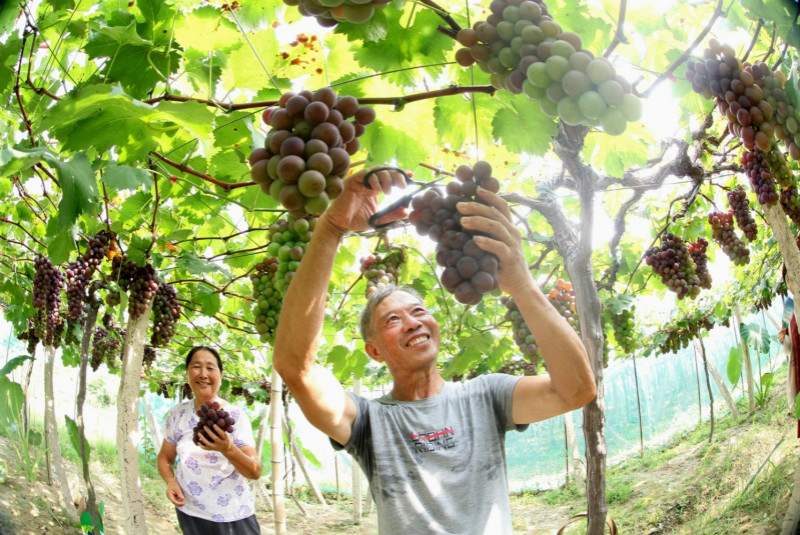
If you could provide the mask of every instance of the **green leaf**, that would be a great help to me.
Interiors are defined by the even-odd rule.
[[[67,229],[52,236],[47,243],[47,252],[50,259],[55,265],[61,264],[67,261],[71,252],[76,248],[71,230]]]
[[[770,335],[761,325],[755,324],[742,324],[740,330],[743,341],[744,339],[749,346],[755,348],[760,354],[768,353],[770,348]]]
[[[153,182],[150,173],[142,169],[124,165],[112,165],[106,167],[102,177],[101,181],[111,188],[118,190],[136,190],[140,186],[145,185],[150,186]]]
[[[6,376],[15,369],[23,364],[27,360],[33,360],[33,357],[29,355],[21,355],[8,360],[0,371],[0,376]]]
[[[90,37],[83,49],[90,58],[109,58],[103,62],[103,72],[109,80],[117,82],[136,98],[144,98],[159,82],[164,83],[166,79],[180,65],[180,57],[175,49],[167,52],[150,41],[143,39],[137,34],[135,21],[124,27],[109,26],[90,32]]]
[[[16,174],[33,166],[42,161],[47,157],[53,160],[57,160],[57,155],[49,149],[45,147],[39,147],[29,148],[18,146],[3,145],[0,149],[0,177],[10,176]]]
[[[176,261],[176,266],[193,274],[197,274],[219,272],[229,277],[231,276],[229,271],[216,263],[207,261],[199,258],[195,255],[190,253],[179,257]]]
[[[201,285],[193,295],[193,300],[200,305],[201,311],[208,316],[213,316],[219,311],[221,306],[219,293],[211,289]]]
[[[87,511],[82,511],[80,518],[81,529],[85,533],[90,533],[93,529],[93,524],[91,516]]]
[[[730,382],[735,385],[739,380],[743,366],[743,352],[741,348],[737,346],[738,347],[731,347],[729,354],[727,366],[727,374]]]
[[[7,429],[13,424],[17,424],[21,417],[21,410],[23,403],[23,396],[22,387],[17,383],[10,380],[4,376],[0,376],[0,428]]]
[[[795,399],[794,408],[794,415],[796,419],[800,420],[800,393],[798,393]]]
[[[517,95],[507,99],[507,107],[499,109],[492,122],[494,138],[502,142],[506,149],[513,152],[526,152],[540,156],[545,154],[551,147],[552,138],[556,133],[556,122],[542,113],[537,104],[522,95]]]
[[[66,428],[70,439],[70,442],[78,456],[80,456],[80,432],[76,422],[69,417],[65,415]],[[88,464],[90,459],[91,449],[88,440],[84,440],[85,454],[85,459]]]
[[[46,158],[51,166],[56,168],[62,195],[58,208],[58,230],[62,231],[73,226],[78,217],[83,213],[94,214],[95,210],[95,204],[99,198],[96,180],[89,161],[85,154],[76,154],[72,161],[66,163],[54,158]]]

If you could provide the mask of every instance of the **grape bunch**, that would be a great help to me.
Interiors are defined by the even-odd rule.
[[[542,360],[541,354],[535,339],[522,316],[514,299],[507,296],[501,296],[501,303],[505,304],[507,309],[504,318],[512,323],[512,335],[516,344],[520,349],[524,357],[535,366]]]
[[[144,345],[143,359],[142,363],[144,367],[149,368],[155,362],[157,355],[156,349],[150,345]]]
[[[531,376],[538,375],[538,366],[534,363],[519,359],[514,359],[504,363],[501,367],[496,370],[496,373],[502,373],[512,375],[518,375]]]
[[[358,152],[360,145],[358,138],[375,118],[374,108],[359,105],[358,100],[351,96],[338,96],[332,88],[326,87],[315,91],[287,92],[280,97],[278,107],[269,108],[264,112],[265,121],[271,128],[266,137],[265,146],[252,151],[249,157],[252,179],[268,194],[283,205],[294,217],[302,218],[308,215],[319,215],[327,208],[329,201],[338,197],[343,190],[343,178],[350,167],[350,156]]]
[[[689,253],[695,265],[695,272],[698,279],[700,288],[710,289],[712,285],[712,281],[710,273],[708,270],[708,260],[707,253],[708,241],[701,237],[699,237],[697,241],[692,243],[689,243],[688,248]]]
[[[308,17],[315,17],[320,26],[327,27],[334,27],[340,22],[349,22],[355,24],[365,23],[371,19],[376,11],[382,10],[391,0],[283,0],[287,6],[296,6],[301,15]]]
[[[210,440],[209,435],[205,432],[204,427],[212,428],[215,423],[223,430],[228,433],[232,433],[234,429],[235,419],[229,412],[222,408],[217,400],[209,403],[203,403],[197,411],[198,421],[193,429],[193,442],[199,445],[201,435]]]
[[[647,265],[652,266],[654,272],[661,276],[661,280],[669,289],[677,294],[679,300],[687,297],[694,298],[700,293],[700,281],[696,273],[696,266],[684,241],[679,237],[671,233],[666,233],[662,238],[662,243],[660,247],[653,246],[646,251],[644,256]]]
[[[762,151],[756,149],[744,151],[740,159],[755,194],[760,204],[766,206],[774,205],[779,199],[779,195],[776,191],[774,177],[767,161]]]
[[[255,328],[262,342],[274,341],[274,336],[278,321],[283,298],[281,293],[274,287],[275,274],[278,267],[278,259],[274,257],[269,257],[256,265],[250,276],[252,288],[252,295],[253,303],[252,310],[255,320]]]
[[[616,343],[621,352],[629,355],[633,353],[638,345],[637,342],[638,334],[635,328],[635,307],[623,309],[617,314],[611,312],[610,317]]]
[[[476,22],[473,27],[460,30],[456,38],[463,47],[456,52],[456,61],[463,66],[477,65],[483,71],[490,74],[492,85],[516,94],[524,93],[530,99],[538,102],[542,112],[549,117],[558,118],[570,125],[598,126],[611,135],[620,135],[626,130],[628,122],[638,121],[642,114],[641,102],[631,91],[631,85],[617,73],[609,61],[582,48],[582,40],[577,34],[563,30],[553,19],[542,0],[493,0],[490,5],[491,13],[486,20]]]
[[[177,291],[172,284],[162,283],[158,285],[154,298],[152,311],[153,315],[153,330],[150,343],[154,347],[162,347],[168,344],[175,332],[177,322],[180,316],[180,312],[181,308],[177,298]]]
[[[475,194],[479,186],[495,193],[499,191],[499,181],[491,176],[492,168],[488,162],[478,161],[473,168],[464,164],[457,168],[455,174],[457,179],[448,183],[444,194],[440,189],[430,188],[422,195],[413,198],[408,219],[420,235],[427,235],[436,242],[436,262],[444,268],[439,278],[444,288],[455,296],[460,303],[474,305],[481,301],[484,294],[492,291],[498,287],[497,271],[499,262],[496,256],[481,249],[473,240],[474,234],[460,225],[461,214],[456,209],[457,202],[468,201],[484,202]]]
[[[304,255],[306,247],[311,238],[317,219],[314,215],[299,219],[290,215],[286,218],[281,218],[269,227],[270,243],[266,246],[267,258],[255,266],[255,270],[251,275],[253,302],[252,308],[255,319],[255,327],[262,342],[274,341],[274,334],[286,289],[291,281]]]
[[[574,291],[570,282],[559,279],[556,284],[556,287],[550,290],[547,295],[548,301],[554,306],[561,316],[565,318],[569,324],[576,332],[580,333],[580,328],[576,308]]]
[[[37,325],[37,336],[47,346],[53,346],[57,336],[61,333],[60,329],[63,322],[59,314],[59,310],[61,302],[60,294],[64,281],[63,273],[58,268],[54,266],[48,258],[38,254],[34,261],[35,271],[33,282],[33,307],[39,309]]]
[[[24,340],[27,341],[27,351],[29,355],[34,356],[35,354],[35,349],[40,340],[36,333],[36,329],[33,323],[29,319],[27,328],[28,329],[15,336],[20,340]]]
[[[92,339],[92,344],[91,367],[95,372],[104,361],[110,370],[116,368],[120,349],[123,342],[114,331],[108,330],[102,326],[96,326]]]
[[[736,266],[750,263],[750,252],[748,246],[736,234],[733,223],[733,210],[724,213],[716,212],[709,213],[708,220],[712,228],[712,237]]]
[[[86,252],[75,261],[68,264],[64,272],[66,283],[66,290],[68,306],[68,319],[73,321],[80,320],[83,314],[83,303],[87,300],[86,290],[95,271],[106,256],[109,250],[113,245],[113,233],[102,229],[95,237],[88,239]]]
[[[131,318],[135,319],[143,314],[158,289],[159,283],[153,266],[149,263],[139,267],[135,262],[129,260],[124,256],[115,256],[112,262],[112,278],[116,280],[123,291],[129,292],[128,311]]]
[[[367,285],[366,294],[368,296],[373,294],[384,285],[392,285],[397,284],[399,273],[399,269],[404,260],[404,254],[400,248],[382,256],[378,256],[371,254],[360,261],[360,270],[366,280]]]
[[[796,185],[790,185],[792,186],[785,187],[781,189],[780,202],[782,208],[784,212],[796,225],[800,226],[800,197],[798,197],[798,190]]]
[[[736,222],[739,227],[750,242],[754,241],[757,237],[757,227],[750,211],[750,206],[746,193],[740,185],[728,192],[727,196],[731,210],[733,211]]]

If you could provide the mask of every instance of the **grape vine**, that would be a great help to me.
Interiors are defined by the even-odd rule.
[[[393,285],[397,284],[399,277],[399,271],[401,266],[404,261],[404,254],[402,249],[396,249],[379,256],[372,254],[362,259],[360,263],[360,270],[366,280],[366,295],[369,296],[385,285]]]

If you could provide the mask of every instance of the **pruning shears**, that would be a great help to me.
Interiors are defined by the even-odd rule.
[[[396,167],[386,166],[373,169],[366,173],[363,179],[363,185],[369,189],[373,189],[369,182],[369,178],[374,174],[380,171],[395,171],[402,174],[407,185],[417,185],[417,189],[404,195],[387,206],[380,209],[370,217],[369,222],[370,226],[375,229],[382,229],[404,218],[406,214],[403,214],[399,217],[393,213],[402,208],[407,208],[415,196],[426,189],[433,186],[446,176],[427,182],[421,182],[413,180],[403,169]],[[391,215],[395,216],[387,221],[380,221]]]

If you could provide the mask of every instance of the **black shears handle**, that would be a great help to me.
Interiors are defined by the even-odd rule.
[[[401,208],[407,208],[415,194],[420,190],[405,195],[395,201],[389,205],[379,210],[369,218],[369,223],[372,228],[379,229],[385,228],[399,220],[399,218],[393,219],[387,222],[380,222],[380,220],[395,211]],[[416,184],[424,187],[428,184],[413,181],[404,170],[397,167],[386,166],[373,169],[366,173],[363,179],[363,183],[366,188],[373,189],[369,182],[369,178],[374,174],[381,171],[396,171],[403,175],[406,184]]]

